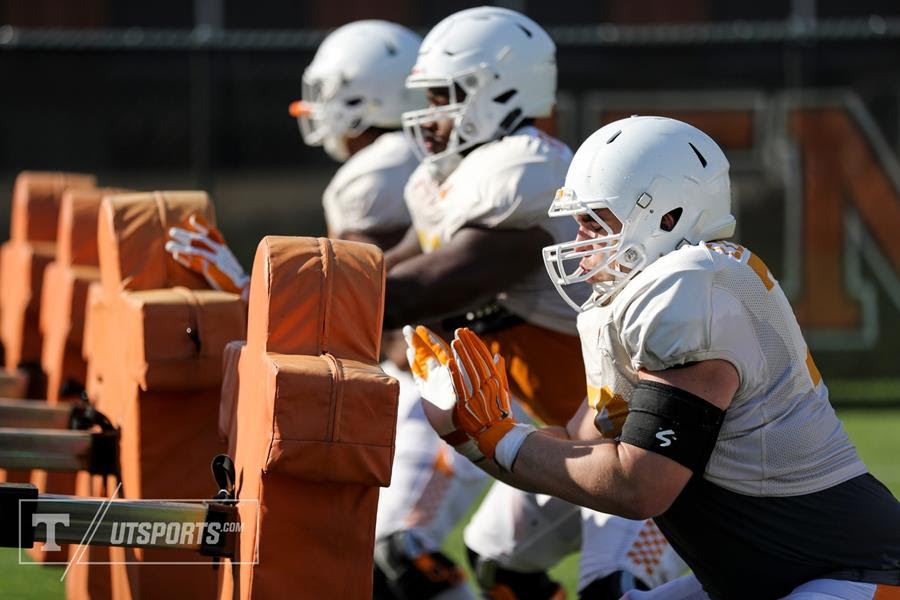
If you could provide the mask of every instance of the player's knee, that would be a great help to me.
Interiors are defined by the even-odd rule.
[[[525,573],[510,570],[500,566],[496,561],[482,556],[467,547],[468,558],[478,584],[485,596],[493,600],[564,600],[565,592],[561,585],[550,579],[545,571]]]
[[[449,558],[439,552],[427,552],[422,550],[415,538],[406,531],[399,531],[376,541],[374,555],[374,577],[373,600],[427,600],[463,583],[465,579],[465,573]]]
[[[616,571],[602,578],[594,580],[579,592],[579,600],[619,600],[627,592],[631,590],[647,590],[650,588],[645,583],[627,571]]]

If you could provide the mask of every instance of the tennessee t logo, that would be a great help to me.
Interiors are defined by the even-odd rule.
[[[662,431],[656,433],[655,437],[661,442],[660,447],[667,447],[671,445],[673,440],[677,439],[674,435],[674,431],[670,429]],[[671,436],[671,440],[667,437],[665,436]]]

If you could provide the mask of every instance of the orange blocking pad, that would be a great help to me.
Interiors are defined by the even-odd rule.
[[[211,497],[216,491],[209,469],[210,459],[225,449],[216,431],[223,353],[227,341],[244,337],[246,329],[246,307],[237,295],[208,289],[206,281],[178,265],[164,250],[166,230],[194,212],[212,219],[213,210],[204,192],[158,192],[104,197],[98,219],[98,249],[102,282],[89,287],[83,349],[89,358],[89,390],[93,385],[97,407],[121,429],[120,447],[122,484],[121,498],[201,499]],[[182,551],[109,549],[111,562],[131,561],[109,566],[111,597],[126,599],[169,597],[173,593],[194,598],[210,598],[216,595],[217,580],[208,558]],[[84,565],[77,575],[84,584],[66,589],[72,599],[86,597],[94,578]],[[152,565],[145,562],[193,562],[197,565]]]
[[[4,345],[6,370],[11,373],[21,364],[35,365],[40,361],[41,342],[38,324],[38,306],[40,301],[44,270],[54,256],[61,197],[66,190],[72,188],[94,188],[97,179],[91,174],[24,172],[17,177],[13,193],[11,224],[11,240],[3,245],[0,269],[0,337]],[[33,377],[31,389],[27,391],[32,397],[43,396],[39,377]]]
[[[41,339],[39,328],[39,304],[44,272],[47,267],[54,258],[56,244],[49,242],[21,243],[6,242],[0,249],[0,332],[5,352],[5,365],[7,372],[13,372],[21,364],[35,364],[40,361]]]
[[[32,172],[26,171],[19,174],[14,185],[11,222],[11,241],[18,243],[42,241],[47,242],[55,242],[57,238],[57,229],[60,205],[63,193],[68,189],[96,188],[96,177],[88,174],[53,172]]]
[[[47,400],[52,404],[58,402],[60,386],[70,382],[75,393],[86,384],[86,364],[82,355],[82,345],[87,295],[90,284],[100,279],[97,243],[97,222],[101,200],[104,196],[125,192],[116,188],[94,188],[90,189],[66,189],[60,202],[57,234],[56,259],[46,270],[41,294],[40,329],[43,338],[41,365],[48,378]]]
[[[180,225],[190,214],[200,214],[209,224],[215,225],[214,209],[206,193],[201,191],[166,191],[128,194],[108,197],[102,203],[98,223],[98,248],[100,256],[101,280],[107,295],[123,290],[146,290],[181,286],[193,289],[208,289],[209,286],[203,276],[185,268],[173,260],[164,248],[169,227]]]
[[[381,253],[374,246],[322,239],[267,237],[258,246],[251,283],[247,345],[234,344],[227,355],[226,368],[238,367],[238,377],[225,373],[219,429],[228,435],[235,461],[241,528],[236,560],[221,570],[220,599],[282,599],[286,589],[303,598],[371,598],[374,525],[379,486],[389,484],[396,420],[398,385],[377,366],[383,305],[384,270]],[[237,386],[236,406],[233,386]]]
[[[180,286],[171,289],[124,292],[113,305],[111,319],[121,337],[124,352],[121,356],[121,368],[145,391],[212,389],[218,394],[222,379],[222,364],[224,348],[229,341],[243,337],[245,330],[245,307],[236,294],[213,290],[191,290]]]
[[[182,289],[124,293],[109,305],[107,317],[119,339],[118,363],[104,366],[101,390],[98,406],[121,430],[120,451],[122,471],[122,498],[145,498],[197,499],[211,497],[216,490],[209,471],[210,459],[225,449],[217,433],[217,409],[219,401],[221,375],[212,380],[212,364],[220,368],[224,343],[218,344],[220,337],[240,337],[245,331],[244,306],[238,295],[209,290],[196,290],[193,301]],[[165,565],[115,564],[111,566],[113,598],[160,598],[166,590],[177,590],[191,598],[209,598],[215,595],[216,577],[207,558],[182,552],[156,550],[136,551],[110,548],[112,561],[149,562],[197,562],[197,566]],[[197,345],[187,333],[190,322],[201,340]],[[100,356],[108,356],[109,347],[102,347]]]
[[[114,188],[96,188],[92,189],[69,189],[63,194],[60,205],[57,235],[57,259],[63,266],[99,266],[99,260],[97,240],[97,222],[102,199],[106,196],[129,193],[129,190]]]
[[[237,400],[239,389],[239,364],[246,341],[240,340],[234,340],[227,344],[224,351],[222,369],[223,373],[219,409],[219,435],[221,440],[226,443],[236,441],[236,435],[237,421],[236,417],[237,407]],[[235,448],[229,444],[228,451],[229,456],[234,456]]]
[[[90,284],[100,280],[97,246],[97,217],[103,196],[124,191],[112,188],[69,189],[63,193],[60,202],[57,232],[56,257],[46,268],[40,297],[41,367],[47,378],[47,402],[56,405],[61,399],[61,393],[68,393],[68,399],[77,399],[86,382],[86,363],[81,352],[87,295]],[[43,471],[32,471],[31,482],[43,493],[71,494],[75,492],[75,474]],[[46,553],[34,548],[29,552],[36,561],[66,562],[68,546],[59,551]]]
[[[100,378],[98,370],[100,364],[100,360],[93,360],[94,349],[104,337],[100,331],[100,324],[104,321],[101,315],[104,305],[103,300],[102,287],[99,281],[91,283],[88,287],[85,309],[85,318],[81,350],[82,356],[86,363],[86,375],[85,388],[88,398],[93,399],[99,398]]]
[[[90,266],[74,267],[64,265],[55,260],[45,269],[40,311],[40,329],[42,337],[41,364],[43,370],[47,375],[47,400],[51,405],[60,401],[60,388],[69,381],[83,388],[86,381],[86,364],[81,353],[87,297],[90,284],[99,281],[99,268]]]

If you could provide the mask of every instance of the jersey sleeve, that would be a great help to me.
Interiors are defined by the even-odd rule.
[[[479,170],[474,177],[464,179],[458,183],[454,182],[453,198],[445,232],[447,238],[465,225],[499,229],[526,229],[536,226],[547,226],[549,219],[547,212],[557,189],[563,184],[568,163],[568,153],[554,153],[546,155],[523,153],[522,156],[503,157],[496,161],[485,159],[488,164],[479,165]]]
[[[402,183],[394,186],[386,173],[376,172],[357,176],[336,189],[329,189],[323,200],[328,228],[332,235],[339,235],[348,231],[364,232],[369,231],[381,231],[410,225],[410,221],[404,200]]]
[[[714,273],[711,269],[695,264],[689,268],[653,269],[658,276],[637,278],[627,285],[636,284],[637,290],[622,290],[629,292],[624,303],[617,308],[620,340],[635,370],[642,369],[657,371],[693,362],[715,359],[726,360],[735,367],[743,383],[757,378],[765,365],[748,315],[737,298],[725,290],[716,286]]]
[[[547,220],[547,213],[555,192],[562,182],[547,162],[540,161],[509,165],[485,181],[483,194],[493,200],[483,204],[475,214],[471,215],[471,222],[486,227],[523,229],[538,225]]]

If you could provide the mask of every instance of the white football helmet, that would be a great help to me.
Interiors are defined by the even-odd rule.
[[[345,137],[355,137],[370,127],[400,129],[402,112],[423,106],[425,102],[421,92],[406,89],[404,83],[415,61],[421,39],[417,34],[400,25],[380,20],[363,20],[344,25],[328,35],[319,47],[312,62],[302,74],[302,100],[292,103],[290,113],[297,117],[304,142],[312,146],[324,145],[326,152],[336,160],[343,161],[349,157]]]
[[[424,38],[412,73],[405,83],[410,89],[449,88],[450,100],[448,105],[407,112],[403,116],[403,128],[414,141],[420,160],[434,162],[458,153],[472,146],[499,138],[516,129],[524,118],[550,116],[555,103],[556,89],[556,73],[555,45],[547,33],[536,23],[524,15],[508,9],[486,6],[457,12],[438,23]],[[431,155],[426,149],[421,125],[445,119],[453,119],[454,127],[446,149]],[[465,92],[465,99],[457,99],[456,84]]]
[[[564,187],[558,190],[549,210],[550,217],[569,217],[588,214],[607,234],[591,240],[577,240],[545,247],[543,253],[548,272],[559,293],[577,312],[605,304],[634,276],[660,257],[684,245],[726,238],[734,234],[735,220],[731,213],[729,163],[721,149],[709,136],[691,125],[669,118],[636,116],[608,124],[590,136],[578,149],[569,167]],[[608,281],[593,282],[593,295],[581,305],[575,302],[563,286],[583,282],[602,272],[607,275]],[[596,213],[606,208],[623,224],[619,234]],[[679,209],[676,224],[669,232],[661,226],[662,216]],[[598,254],[603,255],[594,267],[586,271],[581,265],[582,258]]]

